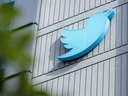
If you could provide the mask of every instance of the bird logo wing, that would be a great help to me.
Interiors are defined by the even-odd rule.
[[[111,9],[107,10],[109,11],[104,12],[100,12],[95,14],[88,18],[85,24],[85,27],[82,29],[74,30],[70,30],[63,28],[61,32],[62,36],[61,41],[62,42],[64,46],[68,51],[67,53],[63,55],[58,57],[59,60],[62,61],[67,61],[75,59],[89,52],[98,45],[105,35],[107,31],[109,26],[109,22],[115,14],[113,10]]]
[[[70,30],[63,28],[61,32],[61,33],[63,37],[62,36],[61,41],[66,49],[68,50],[68,53],[65,54],[57,58],[60,58],[58,59],[63,58],[68,58],[68,59],[72,57],[74,55],[77,55],[78,52],[79,53],[82,49],[83,51],[85,46],[85,41],[86,37],[85,39],[86,35],[85,33],[86,29],[85,28],[77,30]],[[75,54],[73,53],[76,53],[77,54]]]

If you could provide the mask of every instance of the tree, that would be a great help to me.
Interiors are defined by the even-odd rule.
[[[3,61],[9,60],[15,62],[23,69],[29,64],[30,64],[30,57],[24,50],[24,48],[29,41],[30,41],[31,35],[29,34],[24,34],[20,36],[16,37],[18,36],[13,35],[13,31],[11,31],[9,30],[10,24],[14,16],[15,16],[20,12],[18,11],[13,9],[13,7],[7,4],[4,4],[0,6],[0,66],[1,66]],[[49,95],[45,92],[41,91],[35,91],[31,88],[31,84],[29,84],[28,79],[25,75],[26,74],[21,74],[20,76],[19,83],[20,81],[19,86],[15,92],[3,92],[3,85],[7,78],[5,79],[1,71],[0,74],[0,93],[4,93],[7,96],[27,96],[25,95],[31,96],[38,95],[43,96],[47,96]],[[12,78],[16,77],[14,76],[15,77],[10,77]],[[9,77],[8,79],[10,79]]]

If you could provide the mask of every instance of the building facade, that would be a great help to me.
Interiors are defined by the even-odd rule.
[[[61,93],[64,96],[121,96],[128,96],[127,90],[128,82],[127,74],[128,68],[127,62],[128,42],[128,13],[128,0],[38,0],[38,10],[37,15],[38,25],[36,31],[36,41],[35,46],[33,49],[33,53],[35,57],[32,68],[31,67],[32,73],[31,79],[32,77],[33,87],[37,90],[46,90],[52,96],[60,96]],[[113,8],[115,15],[110,22],[110,25],[107,33],[104,38],[99,44],[98,46],[94,48],[91,52],[80,58],[67,62],[60,62],[57,57],[67,52],[60,41],[61,33],[61,29],[64,27],[68,29],[78,29],[83,28],[87,18],[97,12],[101,12]]]
[[[21,0],[16,0],[16,6],[22,6],[26,12],[23,16],[18,19],[17,23],[14,23],[13,28],[17,28],[18,27],[32,22],[36,22],[37,24],[33,23],[29,28],[33,28],[34,32],[34,38],[31,55],[35,57],[30,68],[33,73],[29,75],[29,79],[32,83],[35,90],[44,90],[48,92],[52,96],[111,96],[128,96],[128,79],[127,75],[128,71],[128,38],[128,0]],[[61,29],[64,27],[68,29],[79,29],[84,27],[86,21],[89,17],[95,13],[105,11],[111,8],[113,8],[115,15],[110,22],[109,28],[104,38],[92,51],[85,55],[77,59],[70,61],[66,62],[58,61],[57,57],[67,52],[63,45],[60,41],[61,33]]]

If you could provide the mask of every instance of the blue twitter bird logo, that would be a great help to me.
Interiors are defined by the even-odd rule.
[[[63,28],[61,32],[62,36],[61,41],[64,45],[64,46],[68,51],[67,53],[63,55],[58,57],[59,60],[62,61],[67,61],[75,59],[84,55],[88,53],[89,52],[99,44],[105,35],[107,31],[109,26],[109,22],[115,14],[113,10],[114,9],[109,9],[108,11],[104,12],[100,12],[95,14],[88,18],[85,24],[85,27],[82,29],[74,30],[70,30]]]

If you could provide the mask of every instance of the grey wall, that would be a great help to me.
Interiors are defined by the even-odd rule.
[[[26,45],[26,51],[31,57],[33,43],[34,39],[33,39],[35,36],[34,37],[35,31],[35,29],[37,25],[35,24],[28,26],[25,25],[28,24],[32,22],[36,22],[36,18],[37,10],[38,1],[32,0],[15,0],[14,9],[18,10],[18,14],[19,13],[15,18],[14,17],[12,21],[13,21],[11,30],[15,30],[15,29],[20,27],[23,26],[24,26],[24,27],[17,30],[12,34],[12,39],[14,34],[15,36],[19,37],[19,36],[24,34],[28,34],[28,33],[32,35],[32,38],[30,42],[30,45],[29,43],[27,47]],[[21,71],[21,67],[20,69],[17,63],[15,65],[15,62],[7,61],[6,62],[6,63],[4,75],[6,77],[17,73],[23,71],[22,69]],[[30,69],[29,68],[29,66],[27,66],[26,70]],[[29,7],[28,5],[29,3]]]
[[[128,81],[127,74],[128,68],[127,64],[128,40],[128,35],[127,31],[128,23],[128,0],[39,0],[39,4],[40,8],[38,10],[38,17],[39,24],[37,30],[36,40],[35,47],[33,47],[33,54],[35,57],[31,70],[33,70],[32,78],[33,86],[36,90],[45,90],[51,94],[51,96],[59,96],[59,94],[64,94],[72,96],[128,96],[127,89]],[[57,57],[67,52],[60,41],[61,33],[61,28],[64,27],[70,29],[76,29],[83,28],[86,21],[88,17],[97,12],[109,10],[108,9],[112,7],[116,14],[111,21],[108,31],[103,40],[99,44],[96,48],[95,48],[89,53],[75,60],[67,62],[60,62]]]
[[[26,49],[25,52],[28,53],[31,57],[32,52],[32,48],[34,40],[34,37],[37,36],[33,34],[35,34],[35,28],[38,26],[35,24],[33,24],[29,26],[26,26],[26,24],[28,24],[32,22],[36,22],[37,7],[38,1],[36,0],[14,0],[16,1],[15,4],[15,9],[20,9],[20,13],[17,17],[13,18],[13,22],[11,30],[18,28],[22,26],[25,26],[23,27],[22,28],[17,30],[12,34],[12,39],[14,35],[18,37],[24,34],[26,34],[30,33],[32,36],[32,38],[28,45],[24,48]],[[18,62],[14,62],[7,60],[6,61],[4,73],[4,77],[7,77],[13,75],[17,73],[25,70],[29,70],[30,65],[26,66],[26,68],[25,69],[21,69],[19,65],[18,66]],[[18,76],[15,78],[10,79],[5,82],[4,83],[4,91],[2,95],[3,96],[5,96],[5,93],[10,92],[15,92],[17,90],[19,82],[19,76]],[[27,72],[26,74],[28,75]],[[12,87],[13,85],[13,89]]]
[[[15,4],[14,9],[18,10],[19,13],[18,16],[16,16],[13,20],[12,28],[10,29],[16,29],[14,28],[20,27],[27,24],[31,22],[36,22],[36,18],[37,10],[38,1],[36,0],[15,0]]]
[[[25,25],[30,23],[32,22],[36,22],[36,20],[37,4],[35,3],[39,3],[35,0],[16,0],[15,9],[19,9],[21,10],[19,16],[13,19],[12,29],[18,28],[22,26],[26,26],[26,27],[21,28],[20,30],[16,30],[12,35],[12,39],[14,34],[16,36],[18,37],[24,34],[26,34],[30,33],[32,36],[32,37],[29,43],[25,48],[25,52],[29,54],[31,57],[32,52],[32,48],[34,40],[35,34],[35,28],[38,26],[34,24],[33,25],[27,26]],[[6,61],[4,73],[4,77],[7,77],[13,75],[17,73],[25,70],[29,70],[30,65],[26,66],[26,68],[22,69],[21,70],[21,66],[18,65],[18,62],[14,62],[7,60]],[[17,91],[19,83],[19,80],[20,76],[17,76],[17,77],[10,79],[5,82],[4,83],[4,88],[3,86],[4,93],[3,91],[2,96],[7,96],[6,92],[7,93],[11,93]],[[27,74],[26,72],[27,78],[29,73]],[[29,3],[29,7],[28,5]],[[13,89],[12,87],[13,85]],[[1,96],[1,93],[0,95]]]
[[[34,27],[37,25],[33,25],[26,27],[22,29],[18,30],[17,31],[13,33],[11,38],[13,38],[17,39],[18,37],[22,36],[26,34],[31,34],[32,38],[31,38],[30,42],[25,45],[24,50],[26,53],[27,54],[30,56],[31,56],[33,42],[33,38],[34,32],[33,33]],[[20,67],[18,63],[20,62],[14,62],[13,60],[13,62],[9,60],[6,60],[5,63],[5,68],[4,77],[5,77],[15,74],[24,70],[29,70],[29,67],[30,65],[27,66],[26,69],[22,69],[20,68],[21,66]],[[17,38],[15,38],[16,37],[17,35]]]

